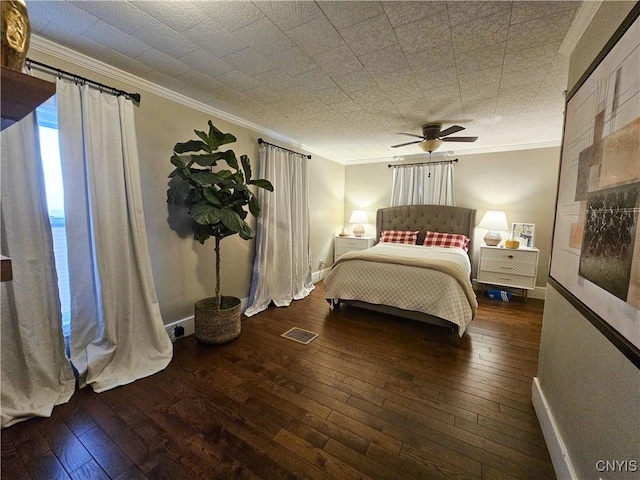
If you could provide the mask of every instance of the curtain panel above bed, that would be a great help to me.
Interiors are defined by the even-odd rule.
[[[391,200],[391,206],[412,205],[444,205],[455,206],[454,185],[454,163],[436,164],[425,163],[416,165],[396,166],[393,170],[393,180]]]

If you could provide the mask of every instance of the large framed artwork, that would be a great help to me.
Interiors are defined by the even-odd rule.
[[[563,140],[550,272],[551,283],[559,287],[564,296],[588,312],[591,321],[630,358],[639,366],[640,350],[640,238],[639,219],[640,197],[640,28],[639,9],[638,4],[589,70],[567,97]]]

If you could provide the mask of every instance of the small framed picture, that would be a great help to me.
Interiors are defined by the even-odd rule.
[[[531,248],[534,246],[534,238],[535,224],[527,223],[512,223],[512,230],[511,234],[512,238],[520,241],[520,246]]]

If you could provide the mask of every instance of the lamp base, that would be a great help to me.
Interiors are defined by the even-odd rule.
[[[365,230],[363,226],[364,225],[359,224],[357,225],[355,225],[353,229],[353,236],[358,237],[362,237],[364,234]]]
[[[499,232],[495,231],[488,231],[486,235],[482,238],[487,246],[497,246],[502,240],[502,238]]]

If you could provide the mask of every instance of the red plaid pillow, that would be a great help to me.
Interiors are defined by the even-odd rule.
[[[458,247],[468,251],[469,238],[467,236],[460,234],[454,234],[435,232],[427,231],[423,245],[427,246],[454,247]]]
[[[411,244],[415,245],[417,243],[417,239],[419,231],[411,231],[383,230],[381,232],[380,243],[392,243]]]

